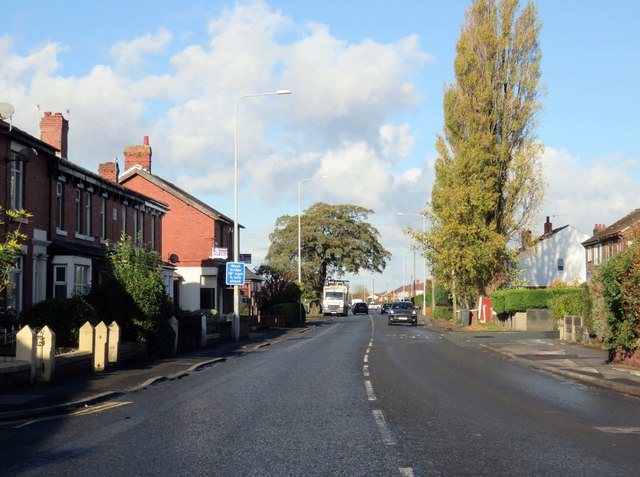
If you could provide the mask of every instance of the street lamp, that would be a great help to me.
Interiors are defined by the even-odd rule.
[[[323,176],[316,178],[308,178],[300,180],[298,184],[298,282],[302,285],[301,270],[301,186],[303,182],[311,181],[317,179],[324,179],[332,177],[330,176]]]
[[[233,261],[238,264],[239,260],[238,201],[238,106],[241,99],[253,97],[279,95],[292,94],[292,90],[278,90],[274,92],[246,94],[237,98],[235,104],[235,121],[234,144],[234,217],[233,240]],[[233,318],[234,336],[235,341],[239,341],[240,327],[240,286],[236,284],[234,287],[234,293],[233,297],[234,305],[234,314]]]
[[[423,313],[426,317],[426,259],[423,252]],[[405,213],[401,212],[397,212],[397,215],[406,216],[418,216],[422,217],[422,233],[424,234],[426,231],[426,216],[419,214]],[[432,310],[434,306],[434,294],[433,290],[434,286],[434,280],[432,276]]]

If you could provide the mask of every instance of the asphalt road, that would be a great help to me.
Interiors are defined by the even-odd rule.
[[[164,382],[72,415],[57,416],[0,426],[0,475],[87,475],[341,476],[498,475],[637,475],[640,432],[640,400],[581,385],[524,367],[451,336],[421,327],[387,325],[383,314],[334,319],[310,331],[261,350],[238,355],[176,381]]]

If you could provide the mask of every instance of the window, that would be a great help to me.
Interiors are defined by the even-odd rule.
[[[140,214],[139,224],[140,234],[140,245],[144,245],[145,238],[144,225],[144,212],[141,211]]]
[[[104,239],[106,238],[107,216],[106,217],[107,209],[107,201],[105,197],[101,197],[100,212],[100,238]]]
[[[75,199],[76,205],[76,232],[80,234],[82,231],[82,218],[83,214],[82,207],[82,192],[80,189],[76,189],[76,195]]]
[[[85,191],[84,196],[85,219],[84,222],[84,234],[87,236],[91,236],[91,194],[89,191]]]
[[[22,311],[22,301],[23,279],[23,257],[18,255],[16,263],[9,276],[9,281],[7,299],[8,308],[11,308],[17,312]]]
[[[564,269],[564,260],[563,258],[559,258],[557,262],[557,265],[558,271],[563,271]]]
[[[204,310],[207,309],[215,309],[215,288],[200,288],[200,306],[199,308]]]
[[[216,276],[210,275],[202,275],[200,278],[200,309],[215,309],[215,292]]]
[[[89,292],[89,267],[85,265],[74,264],[74,295],[83,295]]]
[[[64,230],[64,182],[58,181],[56,185],[56,227],[60,230]]]
[[[121,231],[122,233],[126,233],[126,206],[124,203],[121,208]]]
[[[587,251],[587,262],[592,262],[593,260],[593,247],[589,246],[586,251]]]
[[[53,298],[67,298],[67,292],[66,265],[54,265],[53,272],[54,279],[53,292]]]
[[[606,259],[607,261],[611,259],[613,256],[613,246],[611,243],[607,245],[606,250]]]
[[[599,265],[601,262],[601,246],[602,245],[598,244],[594,247],[594,265]]]
[[[10,207],[14,210],[21,210],[23,207],[23,174],[24,162],[22,161],[19,153],[12,151],[10,186]]]
[[[138,243],[138,231],[139,233],[138,226],[138,211],[134,209],[133,212],[133,243],[137,245]]]
[[[150,238],[151,248],[152,250],[156,250],[155,243],[155,236],[156,220],[156,216],[152,214],[151,218],[150,229],[151,227],[150,234]]]

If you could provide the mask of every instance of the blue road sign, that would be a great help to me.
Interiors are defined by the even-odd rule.
[[[245,264],[237,262],[226,262],[226,285],[245,285]]]

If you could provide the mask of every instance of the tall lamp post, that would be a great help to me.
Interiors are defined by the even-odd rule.
[[[317,178],[316,177],[303,179],[299,181],[298,186],[298,282],[302,285],[301,268],[301,186],[303,182],[311,181],[317,179],[324,179],[332,177],[330,176],[322,176]]]
[[[237,98],[235,104],[235,121],[234,144],[234,217],[233,240],[233,261],[238,264],[239,260],[238,201],[238,106],[241,99],[253,97],[279,95],[291,94],[292,90],[278,90],[274,92],[262,93],[254,93],[243,95]],[[234,289],[233,299],[234,303],[234,314],[233,318],[234,336],[235,341],[239,341],[240,329],[240,285],[233,285]]]
[[[426,317],[426,259],[423,253],[423,313]],[[426,231],[426,217],[421,214],[415,214],[409,213],[397,212],[397,215],[406,216],[417,216],[422,217],[422,233],[424,234]],[[432,310],[434,306],[433,299],[434,295],[433,291],[433,287],[434,281],[432,277]]]

